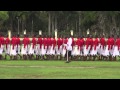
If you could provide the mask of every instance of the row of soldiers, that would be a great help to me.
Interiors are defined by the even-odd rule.
[[[40,60],[38,59],[44,60],[48,59],[46,60],[52,59],[50,60],[56,59],[54,60],[58,59],[63,60],[61,59],[66,59],[67,47],[68,37],[66,37],[58,36],[58,37],[56,40],[55,37],[44,35],[45,36],[39,35],[37,38],[35,34],[30,41],[30,37],[29,39],[28,35],[24,35],[23,41],[22,39],[21,41],[19,35],[13,35],[11,39],[8,36],[8,34],[5,38],[1,33],[0,36],[0,59],[6,59],[8,54],[9,57],[10,55],[10,60],[23,59],[25,60],[30,59],[35,59]],[[107,40],[104,36],[105,35],[102,35],[98,38],[97,36],[93,38],[92,35],[88,35],[86,38],[78,36],[79,37],[75,37],[77,38],[72,37],[72,50],[71,52],[72,58],[70,59],[75,60],[79,60],[77,59],[84,60],[116,60],[116,57],[120,55],[120,39],[118,36],[115,38],[114,39],[114,35],[109,36]],[[5,51],[5,57],[3,54]]]

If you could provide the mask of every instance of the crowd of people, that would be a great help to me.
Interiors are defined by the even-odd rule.
[[[67,56],[68,40],[70,38],[72,39],[71,46],[72,47],[70,51],[71,51],[69,55],[69,60],[84,60],[82,61],[91,60],[108,60],[112,61],[113,59],[115,62],[116,58],[116,57],[120,56],[120,40],[119,36],[115,37],[113,36],[115,35],[111,35],[106,39],[103,34],[99,37],[95,36],[96,37],[92,37],[92,35],[88,35],[86,38],[82,36],[74,37],[70,36],[68,37],[58,36],[58,37],[56,40],[55,37],[51,36],[44,35],[44,36],[40,35],[37,37],[34,35],[30,41],[30,37],[29,39],[28,35],[24,35],[23,41],[22,39],[21,41],[19,35],[13,35],[11,39],[8,36],[8,34],[5,38],[1,33],[0,38],[0,60],[6,59],[8,55],[10,58],[10,60],[18,60],[16,59],[25,60],[46,60],[66,60]],[[5,52],[5,56],[4,54]]]

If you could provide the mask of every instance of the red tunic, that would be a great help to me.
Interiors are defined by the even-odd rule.
[[[46,45],[47,47],[47,38],[44,38],[43,40],[44,50]]]
[[[110,38],[107,40],[108,50],[112,49],[111,48],[110,46],[111,46],[110,42],[111,44],[111,39]]]
[[[5,40],[6,48],[7,50],[7,45],[10,44],[10,39],[7,37]]]
[[[81,40],[81,51],[82,49],[82,48],[84,44],[84,42],[85,42],[83,38]]]
[[[25,37],[22,42],[24,45],[24,49],[26,47],[27,43],[27,38]]]
[[[101,38],[100,41],[100,45],[101,43],[103,50],[106,42],[104,38]],[[101,47],[100,46],[100,48],[101,48]]]
[[[115,41],[114,42],[114,38],[110,38],[110,49],[112,49]]]
[[[37,43],[37,41],[35,37],[33,37],[32,40],[32,44],[33,44],[32,48],[34,48]]]
[[[47,38],[47,42],[46,40],[47,46],[47,50],[48,48],[48,47],[52,45],[51,40],[51,38]]]
[[[78,49],[81,47],[82,43],[81,39],[79,37],[76,42],[76,44],[78,47]]]
[[[120,40],[118,39],[117,38],[114,45],[118,47],[118,51],[120,48],[120,44],[119,46],[120,42],[119,43]]]
[[[0,49],[2,44],[3,46],[4,44],[4,37],[0,37]]]
[[[52,38],[52,42],[51,40],[53,46],[53,50],[55,48],[56,44],[56,39],[54,38]]]
[[[118,38],[118,46],[119,48],[118,49],[120,50],[120,38]]]
[[[89,38],[89,40],[90,50],[92,50],[93,43],[93,39],[91,38]]]
[[[14,47],[16,44],[16,38],[14,37],[12,37],[11,44],[13,45],[12,49],[14,49]]]
[[[60,38],[59,37],[57,41],[58,49],[59,49],[62,44],[62,39]]]
[[[64,44],[67,44],[68,40],[68,38],[64,39]]]
[[[83,47],[84,43],[84,39],[81,39],[82,45]]]
[[[26,41],[27,39],[27,48],[30,43],[30,40],[27,36]]]
[[[96,47],[97,47],[99,42],[97,37],[93,42],[94,51],[95,49],[96,51]]]
[[[61,45],[64,45],[64,38],[61,38]],[[65,46],[62,46],[62,50],[64,47]]]
[[[20,38],[16,38],[16,43],[18,48],[18,45],[20,45]]]
[[[61,38],[61,45],[65,44],[64,43],[64,38]]]
[[[42,44],[42,38],[38,38],[37,44],[39,44],[41,50]]]
[[[87,38],[85,42],[86,48],[87,50],[89,46],[89,38]]]

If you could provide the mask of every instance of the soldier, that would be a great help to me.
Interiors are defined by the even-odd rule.
[[[84,38],[83,37],[85,36],[81,36],[80,42],[81,40],[80,49],[80,59],[83,60],[84,54],[83,50],[84,48]]]
[[[66,58],[67,59],[65,56],[65,55],[67,51],[66,44],[67,46],[68,38],[66,36],[63,40],[63,45],[62,52],[63,50],[62,55],[64,60]]]
[[[29,59],[34,59],[34,55],[36,47],[37,42],[36,37],[36,35],[33,35],[32,40],[30,46],[28,54],[29,52]],[[29,43],[28,42],[28,44],[29,44]]]
[[[106,46],[105,50],[103,54],[105,56],[105,60],[108,60],[110,55],[110,45],[111,47],[110,43],[111,41],[110,40],[110,36],[108,36],[108,38],[106,42]]]
[[[55,37],[52,37],[51,40],[51,45],[52,43],[50,51],[51,59],[55,59],[55,53],[56,41]]]
[[[114,35],[111,35],[110,42],[110,56],[109,57],[110,61],[113,60],[113,56],[112,58],[113,54],[114,46],[115,40],[114,39]]]
[[[45,61],[45,57],[43,56],[46,56],[47,48],[47,35],[45,35],[42,41],[42,45],[43,43],[42,48],[42,56]]]
[[[7,34],[5,41],[5,51],[6,49],[5,54],[5,60],[8,54],[10,57],[10,39]]]
[[[37,42],[38,46],[37,44],[36,55],[36,59],[42,59],[42,35],[39,35]]]
[[[16,39],[17,51],[17,56],[18,54],[21,60],[22,58],[22,56],[20,54],[21,49],[20,45],[21,47],[21,42],[18,34]]]
[[[113,60],[116,61],[116,56],[119,56],[120,42],[119,36],[117,36],[117,38],[115,40],[113,52],[113,56],[112,54],[113,58]]]
[[[17,53],[16,52],[17,48],[16,45],[17,39],[16,41],[16,36],[14,34],[11,40],[11,48],[10,53],[11,51],[10,55],[11,55],[10,59],[13,60],[11,59],[15,60],[16,58]]]
[[[84,48],[83,52],[84,50],[84,60],[87,60],[87,57],[89,53],[90,48],[89,43],[89,35],[88,35],[85,41]]]
[[[58,36],[57,43],[56,51],[57,57],[58,60],[59,58],[58,59],[59,55],[61,60],[61,54],[60,56],[61,52],[61,47],[60,47],[62,44],[62,38],[61,40],[60,36]]]
[[[99,48],[100,48],[98,52],[99,54],[99,60],[100,60],[104,59],[104,55],[106,42],[104,36],[103,34],[100,39],[100,44],[99,42],[100,46]]]
[[[22,41],[22,46],[21,53],[23,57],[23,59],[26,59],[27,57],[27,36],[25,34],[24,37]]]
[[[73,41],[72,40],[72,36],[70,35],[68,39],[67,46],[67,59],[66,63],[69,63],[71,59],[72,46]]]
[[[0,34],[0,60],[4,59],[3,58],[2,53],[3,55],[4,45],[4,38],[2,34]]]
[[[50,50],[51,52],[52,43],[51,36],[48,36],[47,39],[47,51],[46,55],[47,59],[49,59],[50,61],[51,57]]]
[[[93,60],[95,60],[97,55],[98,44],[99,42],[98,41],[98,37],[96,36],[97,37],[93,39],[92,47],[91,54],[93,56]]]

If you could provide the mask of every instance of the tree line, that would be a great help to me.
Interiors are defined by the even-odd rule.
[[[5,32],[8,30],[10,30],[14,32],[22,32],[26,29],[28,31],[32,33],[35,32],[39,32],[37,31],[42,30],[42,32],[45,32],[50,35],[53,34],[55,29],[56,29],[61,33],[67,33],[71,31],[69,30],[73,30],[74,32],[75,33],[79,35],[79,34],[86,35],[86,33],[89,28],[90,34],[96,35],[103,34],[104,34],[108,35],[113,33],[114,34],[120,34],[120,23],[119,25],[120,19],[120,11],[0,11],[0,30],[1,32]]]

